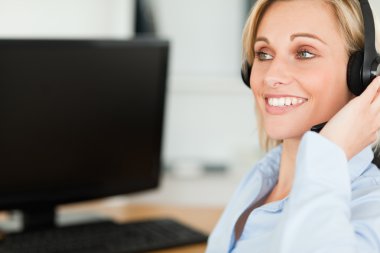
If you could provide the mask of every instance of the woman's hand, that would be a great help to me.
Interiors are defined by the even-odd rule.
[[[376,141],[377,137],[377,133],[380,127],[380,96],[377,95],[380,93],[380,77],[376,77],[372,82],[360,96],[354,98],[337,113],[325,126],[321,131],[320,134],[337,144],[344,150],[348,159],[351,159],[356,154],[369,145]]]

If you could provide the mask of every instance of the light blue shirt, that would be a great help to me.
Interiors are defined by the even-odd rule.
[[[319,134],[312,132],[307,132],[302,138],[297,155],[295,176],[292,189],[285,199],[265,204],[255,209],[250,213],[239,241],[235,241],[234,234],[234,227],[237,220],[247,207],[267,194],[274,186],[278,179],[280,159],[282,147],[280,146],[270,151],[243,179],[209,238],[206,253],[222,253],[226,252],[243,253],[369,253],[380,252],[380,170],[372,163],[373,153],[369,146],[348,161],[342,149]]]

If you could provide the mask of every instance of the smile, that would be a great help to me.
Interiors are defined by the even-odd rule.
[[[298,109],[301,106],[305,104],[309,100],[306,98],[298,97],[286,95],[269,95],[264,97],[265,99],[265,109],[268,114],[275,115],[282,115],[293,111]]]
[[[300,105],[306,102],[308,100],[304,98],[288,97],[272,97],[266,99],[269,106],[276,107],[281,107],[296,106]]]

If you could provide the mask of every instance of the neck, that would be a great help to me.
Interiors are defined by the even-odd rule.
[[[292,187],[295,173],[295,169],[296,157],[300,140],[301,139],[288,139],[283,141],[283,148],[282,150],[280,166],[278,182],[276,186],[276,191],[285,195],[289,193]]]

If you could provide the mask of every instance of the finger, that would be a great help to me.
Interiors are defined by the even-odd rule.
[[[363,99],[372,104],[376,99],[379,91],[380,83],[380,77],[378,77],[374,79],[370,84],[364,91],[360,96]]]
[[[369,85],[375,84],[373,83],[377,83],[378,88],[375,95],[373,96],[372,101],[371,103],[374,108],[380,109],[380,77],[378,77],[373,80],[373,82]],[[373,85],[376,86],[376,85],[377,84]]]

